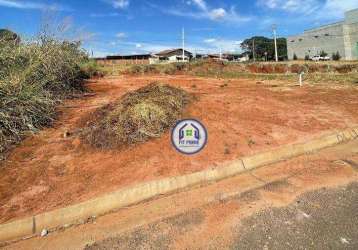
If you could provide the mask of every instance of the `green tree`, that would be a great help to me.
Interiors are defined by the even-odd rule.
[[[0,43],[13,43],[14,45],[18,45],[20,42],[20,37],[15,33],[7,29],[0,29]]]
[[[298,60],[298,58],[296,54],[294,52],[293,59],[294,60]]]
[[[339,61],[341,58],[341,56],[339,52],[337,50],[337,52],[332,54],[332,59],[335,61]]]
[[[275,59],[275,55],[274,40],[272,39],[261,36],[257,36],[250,38],[243,41],[240,46],[245,52],[248,52],[251,59],[253,58],[253,43],[255,47],[255,56],[257,60],[264,60],[265,58],[265,52],[267,52],[267,59],[269,60],[273,60]],[[287,59],[287,42],[286,38],[278,38],[277,40],[277,44],[278,56],[281,60]]]
[[[320,56],[323,57],[325,57],[329,55],[323,50],[320,52]]]

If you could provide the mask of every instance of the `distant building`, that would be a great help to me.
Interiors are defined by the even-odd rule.
[[[250,60],[249,53],[250,52],[245,52],[241,54],[238,60],[240,62],[248,62]]]
[[[116,64],[149,64],[149,59],[151,56],[151,54],[135,54],[131,55],[116,55],[108,56],[104,58],[95,58],[96,61],[100,64],[111,64],[109,65]]]
[[[339,52],[343,60],[358,60],[358,8],[345,13],[345,18],[343,21],[319,27],[314,29],[306,30],[303,34],[295,36],[290,36],[287,40],[288,57],[291,61],[295,54],[300,60],[307,56],[311,57],[317,55],[322,51],[326,52],[330,57],[334,53]]]
[[[165,50],[158,53],[152,54],[149,60],[151,64],[159,63],[163,63],[182,62],[183,60],[183,49],[179,48],[181,49],[175,49]],[[193,57],[192,53],[186,50],[184,50],[184,61],[187,62]]]
[[[243,53],[242,54],[226,53],[222,53],[221,55],[219,54],[208,54],[207,57],[214,60],[228,61],[237,62],[241,62],[248,61],[249,59],[247,55]]]

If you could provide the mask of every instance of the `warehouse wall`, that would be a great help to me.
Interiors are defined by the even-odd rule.
[[[346,48],[347,60],[358,60],[358,9],[347,12],[345,15],[346,16],[345,27],[346,40],[345,42]]]
[[[338,51],[342,57],[345,57],[345,48],[343,36],[343,22],[325,26],[319,28],[306,31],[304,34],[297,36],[289,37],[287,42],[288,44],[288,55],[289,59],[293,59],[294,52],[299,59],[304,59],[306,55],[313,56],[318,55],[321,51],[325,51],[330,56]]]
[[[358,60],[358,9],[356,9],[345,13],[345,19],[344,21],[324,26],[315,29],[307,30],[301,35],[288,37],[287,43],[288,51],[288,57],[291,61],[295,53],[299,59],[304,59],[307,54],[311,57],[319,54],[323,50],[330,56],[338,51],[344,60]]]

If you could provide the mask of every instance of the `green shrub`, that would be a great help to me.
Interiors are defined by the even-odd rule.
[[[323,50],[320,52],[320,56],[323,57],[325,57],[329,55]]]
[[[146,64],[148,65],[144,65],[143,68],[143,73],[158,73],[159,71],[156,66],[157,65],[150,64]]]
[[[142,65],[133,65],[128,69],[128,73],[131,74],[136,74],[143,73],[143,69]]]
[[[175,65],[174,65],[177,71],[181,71],[185,70],[185,69],[188,64],[187,63],[179,62],[180,63],[175,63]]]
[[[18,45],[20,42],[20,37],[15,33],[9,30],[5,29],[0,29],[0,46],[5,43],[7,44]]]
[[[165,65],[161,65],[160,69],[162,73],[169,75],[172,75],[176,73],[176,65],[172,64],[163,64]]]
[[[341,58],[341,56],[339,52],[337,50],[337,52],[332,54],[332,60],[337,61],[339,61]]]
[[[88,61],[81,64],[80,66],[82,73],[83,78],[88,78],[86,79],[97,77],[103,77],[105,74],[104,68],[102,66],[98,65],[96,61],[94,60],[88,60]]]
[[[294,60],[298,60],[298,58],[296,54],[294,52],[293,59]]]
[[[88,58],[85,52],[80,49],[80,43],[75,42],[59,41],[46,36],[40,39],[32,42],[25,42],[17,44],[11,43],[1,43],[0,50],[0,153],[3,153],[11,145],[18,142],[29,132],[34,132],[43,127],[51,124],[55,116],[55,107],[58,102],[76,92],[84,90],[83,79],[87,77],[89,73],[80,66],[89,62]]]

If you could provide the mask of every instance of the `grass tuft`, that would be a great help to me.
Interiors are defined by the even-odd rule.
[[[145,141],[151,138],[159,137],[172,126],[182,115],[185,107],[191,99],[189,94],[181,89],[164,84],[157,83],[153,83],[149,85],[132,92],[129,92],[113,104],[104,107],[96,111],[84,132],[82,137],[84,141],[97,148],[113,148]]]

